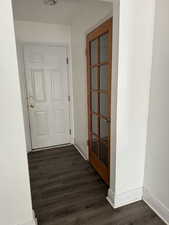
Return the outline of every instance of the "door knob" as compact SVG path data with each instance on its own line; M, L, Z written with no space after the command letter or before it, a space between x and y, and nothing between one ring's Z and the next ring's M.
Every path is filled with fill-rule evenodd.
M30 108L34 108L34 105L32 104L30 104Z

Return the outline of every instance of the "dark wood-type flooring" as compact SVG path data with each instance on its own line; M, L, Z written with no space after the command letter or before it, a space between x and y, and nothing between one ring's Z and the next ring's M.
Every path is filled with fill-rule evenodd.
M33 205L39 224L40 225L165 225L146 204L142 201L114 210L105 199L107 192L107 187L100 178L87 161L85 161L72 145L68 147L46 150L37 152L33 152L28 155L29 161L30 175Z

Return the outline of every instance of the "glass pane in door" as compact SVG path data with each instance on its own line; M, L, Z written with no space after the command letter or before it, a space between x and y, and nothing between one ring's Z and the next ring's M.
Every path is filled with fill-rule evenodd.
M97 42L98 39L91 41L91 65L94 65L98 63L98 40Z
M101 118L100 121L100 140L99 147L100 145L99 152L99 157L102 162L107 166L108 164L108 154L109 138L109 122L106 120Z
M101 36L100 37L100 61L101 63L106 62L108 61L109 57L109 53L108 49L109 51L108 44L109 46L108 37L108 33L106 33Z
M109 124L108 120L107 120L100 118L100 139L105 142L108 143L109 135Z
M98 127L98 116L97 116L93 114L92 117L92 133L96 134L97 136L99 134Z
M98 77L97 71L98 73L98 67L94 67L91 69L91 73L92 79L91 78L92 85L91 86L94 91L94 89L97 90L98 88L98 80L97 75Z
M98 155L99 149L99 145L97 137L93 135L92 138L92 151Z
M108 166L108 145L102 142L100 142L99 155L100 160L107 166Z
M92 112L98 113L98 92L93 91L92 94Z
M108 91L108 81L109 83L108 79L109 81L108 76L109 76L108 71L108 65L101 65L100 68L100 89L103 90Z
M100 114L106 117L110 116L109 115L109 99L107 94L101 93L100 94Z

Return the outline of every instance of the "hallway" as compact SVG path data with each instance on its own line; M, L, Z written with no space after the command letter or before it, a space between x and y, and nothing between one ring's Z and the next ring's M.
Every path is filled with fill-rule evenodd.
M114 210L105 199L107 192L107 187L89 164L88 162L83 159L73 146L66 147L29 153L28 157L29 159L29 164L31 184L33 205L38 221L38 225L165 225L146 204L142 201Z

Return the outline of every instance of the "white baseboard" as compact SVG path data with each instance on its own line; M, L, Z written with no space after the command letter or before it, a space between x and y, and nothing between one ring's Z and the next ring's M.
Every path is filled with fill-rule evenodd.
M41 148L33 149L31 150L32 154L34 152L39 152L40 151L53 149L58 148L62 148L73 145L70 143L66 144L64 144L60 145L52 146ZM30 153L29 151L28 154Z
M38 224L36 219L32 219L32 220L27 222L21 225L38 225Z
M114 205L114 193L111 188L109 188L107 197L106 198L106 199L113 208L115 208Z
M34 210L32 210L33 212L33 216L35 224L36 225L38 225L38 223L36 215Z
M23 225L38 225L38 223L34 210L32 210L32 218L33 216L32 220L29 221L22 224ZM20 223L20 225L21 225L21 224Z
M81 155L87 162L88 160L88 156L84 154L82 150L77 146L79 145L74 144L74 146Z
M115 194L111 189L109 189L107 198L106 198L109 203L110 203L113 208L117 208L136 202L142 200L143 192L143 188L141 187L124 193L119 194Z
M165 206L164 205L160 200L150 194L150 190L149 192L148 189L144 188L143 195L143 199L156 214L168 225L169 225L169 209Z

